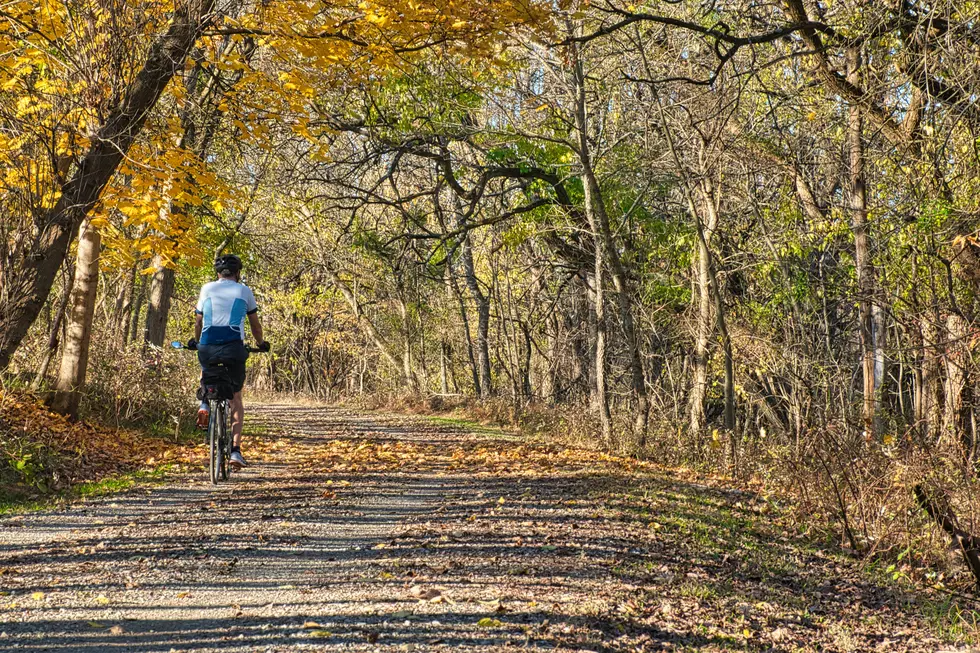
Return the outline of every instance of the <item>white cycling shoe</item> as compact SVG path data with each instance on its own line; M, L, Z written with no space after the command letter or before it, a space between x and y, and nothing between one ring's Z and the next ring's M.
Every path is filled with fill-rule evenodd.
M233 451L230 456L229 463L236 471L246 467L246 463L240 451Z

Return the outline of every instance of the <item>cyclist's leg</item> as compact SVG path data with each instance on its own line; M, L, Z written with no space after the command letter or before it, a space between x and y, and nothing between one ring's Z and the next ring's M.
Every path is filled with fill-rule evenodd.
M210 409L208 402L205 397L201 396L196 421L197 427L202 430L207 430L209 421ZM204 373L206 368L210 362L210 351L199 347L197 354L201 371L201 381L200 386L203 387L204 377Z
M233 438L232 442L233 448L240 449L244 415L244 409L242 395L242 391L237 391L229 402L230 406L230 414L232 429L232 434Z
M243 342L228 347L231 360L228 363L229 380L231 381L234 392L233 398L229 402L230 417L232 434L232 451L231 462L237 467L245 466L245 462L240 450L244 417L244 409L242 393L246 375L246 362L248 355Z

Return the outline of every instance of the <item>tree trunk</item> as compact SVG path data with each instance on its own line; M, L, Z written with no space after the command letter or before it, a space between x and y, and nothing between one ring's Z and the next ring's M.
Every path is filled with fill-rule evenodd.
M575 125L577 133L577 152L583 175L583 205L593 236L595 255L594 278L594 312L596 324L595 349L595 377L596 399L603 440L608 447L613 444L612 424L607 377L608 365L608 354L607 343L608 329L605 306L606 247L603 237L603 230L597 210L601 203L601 196L596 196L598 188L594 182L593 167L588 133L589 127L584 70L577 44L571 47L574 56L573 69L573 81L575 97Z
M863 389L862 416L866 437L872 439L876 431L876 356L875 337L877 332L872 305L874 286L874 272L871 261L867 219L868 215L865 175L865 158L862 132L863 126L863 109L856 103L851 103L848 110L848 132L847 141L849 164L849 183L848 190L851 224L855 246L855 260L858 288L859 318L859 330L861 350ZM852 47L847 50L847 81L857 86L861 83L862 56L859 47Z
M947 343L945 361L946 372L945 393L945 409L943 417L943 431L952 446L963 448L963 459L969 460L973 451L971 381L969 375L969 367L972 357L970 344L969 323L959 314L951 314L947 319Z
M122 281L121 288L117 300L114 321L114 329L116 336L116 341L119 349L124 349L128 343L128 337L134 298L136 291L136 278L138 265L134 265Z
M697 306L695 345L692 357L692 383L689 401L689 430L699 441L706 428L706 413L705 406L708 383L708 366L710 358L710 337L713 330L713 307L710 284L710 253L708 243L713 231L713 225L703 225L696 208L692 202L691 209L698 224L699 235L696 261L694 262Z
M592 163L590 152L587 148L583 160L584 187L587 189L585 202L587 213L591 209L594 232L597 228L597 249L603 249L603 257L608 263L610 277L615 291L616 303L625 341L630 355L630 376L633 398L635 402L633 432L635 446L644 447L649 418L649 399L647 394L645 374L639 340L636 330L628 280L617 250L613 243L610 223ZM580 147L589 148L587 136L583 135L579 141L587 141ZM584 115L583 127L587 127L587 114Z
M407 304L404 300L399 300L398 304L400 313L402 320L402 370L403 378L410 381L413 388L417 390L420 389L419 379L414 370L414 365L411 344L412 337Z
M139 275L134 284L133 297L133 304L131 317L125 328L125 332L123 335L124 344L128 344L136 339L146 293L146 283L144 275Z
M50 365L59 347L60 339L60 333L74 286L75 272L75 264L71 264L66 268L63 292L50 331L48 345L36 376L30 388L36 391L42 388L46 379Z
M544 370L541 385L541 396L548 403L553 405L558 403L560 391L557 369L557 360L559 353L559 320L553 309L546 322L548 328L547 337L547 354L543 362Z
M166 337L166 331L175 283L175 270L169 267L164 267L162 258L158 256L153 259L156 271L151 278L148 297L144 338L146 343L157 347L162 347Z
M570 282L572 307L570 311L564 315L566 329L572 334L571 343L573 357L572 364L572 373L569 385L575 384L585 389L585 400L591 405L595 403L595 389L593 368L595 364L594 349L591 345L595 342L596 328L592 295L588 283L589 271L583 269L578 270Z
M63 353L54 393L49 402L53 411L77 418L78 407L86 376L94 313L99 277L99 262L101 247L101 233L87 221L81 229L77 251L76 278L71 297L71 309Z
M920 321L922 348L920 383L916 393L917 398L916 417L924 436L938 437L942 418L942 387L940 375L940 356L941 338L940 329L933 315L926 315Z
M474 387L474 392L477 396L481 396L480 369L475 356L468 312L465 299L459 287L455 276L452 269L448 269L447 274L448 283L451 291L457 300L466 342L468 360L472 376ZM453 266L450 264L449 268Z
M709 290L713 303L715 321L722 344L724 360L724 384L723 388L724 404L724 426L730 436L734 438L735 418L734 364L732 344L728 329L714 255L710 247L710 238L719 226L719 201L716 188L710 179L705 179L702 185L706 211L708 218L706 224L696 215L699 244L703 246L702 253L706 255Z
M444 395L449 395L448 373L447 366L450 349L448 343L443 339L440 343L440 392Z
M480 287L479 280L476 274L472 247L469 231L465 231L461 237L460 246L460 259L462 263L465 283L470 295L477 307L477 330L475 343L477 367L479 377L478 394L483 397L487 397L493 394L493 388L489 350L490 300ZM464 229L466 225L466 218L459 196L454 196L454 202L455 230Z
M191 0L174 13L168 30L155 41L144 64L118 105L109 112L104 124L93 139L91 146L74 173L61 189L59 200L43 221L44 226L33 245L29 256L5 271L5 276L0 281L0 370L4 370L46 301L58 270L65 258L71 241L141 130L149 113L173 76L183 68L185 59L210 17L214 0Z

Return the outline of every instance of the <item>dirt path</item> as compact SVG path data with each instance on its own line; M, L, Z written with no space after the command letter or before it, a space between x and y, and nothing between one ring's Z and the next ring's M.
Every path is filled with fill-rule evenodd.
M554 651L755 650L797 651L935 651L943 646L902 596L869 582L845 562L762 526L755 498L703 488L630 469L630 465L586 453L529 447L500 433L415 418L353 413L327 408L267 405L256 418L283 435L252 441L253 465L227 485L212 487L200 472L57 511L0 519L0 650L103 652L108 651L502 651L517 648Z

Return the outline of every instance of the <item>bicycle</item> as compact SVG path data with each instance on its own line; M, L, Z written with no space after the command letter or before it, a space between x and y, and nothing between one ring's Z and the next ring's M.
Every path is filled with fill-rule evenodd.
M219 360L212 363L207 371L211 382L206 382L202 374L202 383L199 393L198 399L208 402L209 410L208 436L209 456L209 471L212 484L217 484L221 481L227 481L230 475L229 460L231 456L232 439L230 435L230 410L229 401L234 397L230 390L231 384L224 362ZM176 349L198 350L196 344L193 340L186 344L179 341L172 341L171 346ZM267 349L245 347L249 353L267 353Z

